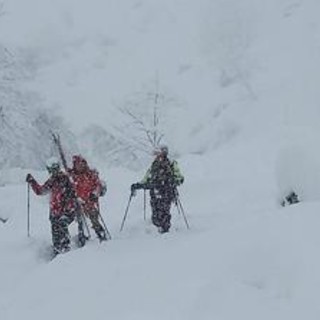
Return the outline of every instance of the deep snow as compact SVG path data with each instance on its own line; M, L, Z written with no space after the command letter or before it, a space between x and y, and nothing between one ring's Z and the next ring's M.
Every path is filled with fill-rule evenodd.
M116 319L210 319L214 318L231 319L239 318L254 319L300 319L304 317L315 319L320 315L317 300L319 276L317 271L320 263L317 254L320 237L318 230L320 203L307 201L283 209L277 201L278 195L275 154L271 156L259 137L249 144L243 143L241 148L226 147L206 158L199 156L187 157L181 161L181 167L186 176L186 184L180 188L181 198L192 230L187 230L182 219L174 208L172 233L159 235L149 221L150 212L148 207L148 222L143 221L143 194L138 194L133 200L123 232L118 232L128 199L130 183L138 180L142 174L134 174L128 171L105 171L104 175L108 180L109 191L101 204L103 213L114 239L100 245L97 239L93 240L85 247L60 256L48 264L46 250L50 242L49 223L47 219L47 199L31 195L31 238L26 238L26 188L19 184L1 188L2 214L11 217L6 225L1 225L1 301L2 319L15 319L23 317L27 319L53 319L59 316L78 319L109 317ZM46 176L36 172L37 177ZM74 225L72 233L76 232Z

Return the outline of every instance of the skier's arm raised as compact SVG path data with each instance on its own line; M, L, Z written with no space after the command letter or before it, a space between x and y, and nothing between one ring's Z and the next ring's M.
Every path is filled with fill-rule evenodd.
M31 174L28 174L26 180L26 182L30 184L32 188L36 195L44 195L49 193L52 187L52 180L50 179L46 181L43 185L40 185Z

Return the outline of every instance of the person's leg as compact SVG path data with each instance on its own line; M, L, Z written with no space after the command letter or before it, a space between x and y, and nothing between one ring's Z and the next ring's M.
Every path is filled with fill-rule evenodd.
M61 249L64 250L69 250L70 248L70 236L68 228L69 225L73 222L74 218L74 214L64 214L58 219L61 232Z
M50 220L51 224L51 228L52 242L54 251L59 252L60 252L60 235L59 226L56 221L56 219L52 218Z
M91 221L92 227L100 240L106 240L106 233L104 229L99 220L99 211L97 210L91 210L91 211L87 213L87 215Z
M152 221L154 225L158 227L160 233L168 232L170 228L171 224L171 217L170 212L171 202L167 200L169 199L163 198L156 198L151 200L152 214Z
M62 248L61 244L64 234L64 232L59 222L59 217L51 217L50 219L51 225L52 241L53 245L53 249L55 253L60 253Z
M161 228L160 232L164 233L169 231L169 230L171 226L171 216L170 212L171 202L166 199L165 199L161 201L160 220Z
M153 224L157 227L160 227L161 225L161 210L160 203L159 199L153 198L151 198L151 203L150 201L152 211L152 215L151 219Z

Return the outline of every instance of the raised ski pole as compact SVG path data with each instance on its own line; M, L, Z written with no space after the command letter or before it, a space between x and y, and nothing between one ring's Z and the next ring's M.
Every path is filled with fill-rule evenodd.
M27 236L30 237L30 185L31 184L27 183Z
M133 193L131 193L129 199L125 212L121 225L120 229L120 233L123 230L124 224L127 217L131 201L133 197Z
M84 214L82 210L81 204L78 198L77 197L75 190L73 190L75 197L75 198L79 212L78 216L77 214L78 229L79 234L83 234L87 239L91 239L91 235L89 227ZM61 145L60 136L51 132L53 139L54 142L58 148L59 154L64 168L67 174L68 172L67 162ZM88 235L89 236L85 236L84 233L83 229L84 224ZM73 184L72 178L68 174L68 176L72 186Z

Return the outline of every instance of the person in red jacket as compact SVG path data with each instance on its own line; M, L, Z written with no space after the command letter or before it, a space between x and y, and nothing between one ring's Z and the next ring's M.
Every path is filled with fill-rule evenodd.
M75 191L78 199L82 207L84 213L90 220L92 224L92 227L100 240L106 240L106 232L105 230L99 221L99 217L100 213L99 208L99 197L104 195L106 191L106 187L104 182L100 180L99 175L97 171L89 168L87 161L80 155L74 155L72 159L73 163L72 169L67 170L71 176Z
M70 250L70 237L68 227L74 220L77 206L76 200L72 185L69 178L65 173L61 171L59 161L56 159L50 159L47 164L47 169L50 175L49 179L41 186L30 173L27 175L26 180L31 186L34 192L38 195L43 195L50 194L50 211L49 218L51 223L51 227L53 247L54 254L56 254Z

